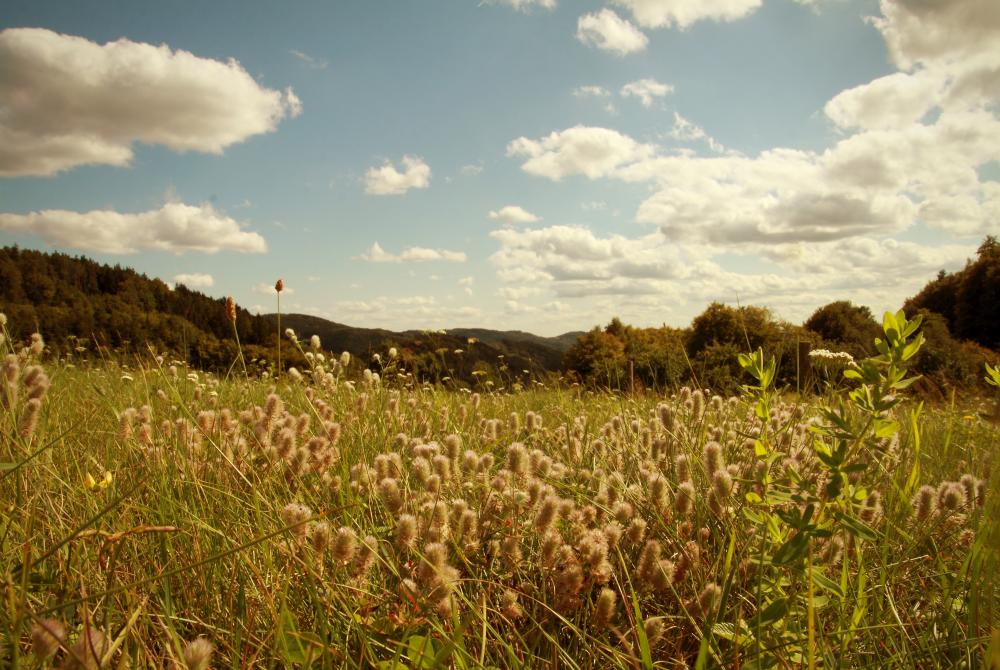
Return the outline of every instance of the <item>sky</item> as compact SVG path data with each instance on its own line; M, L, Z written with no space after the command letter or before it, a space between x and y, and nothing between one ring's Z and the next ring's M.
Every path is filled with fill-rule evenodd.
M897 308L941 270L959 270L987 234L1000 234L1000 2L985 0L360 0L301 2L50 2L7 0L0 18L0 244L81 254L221 297L230 295L250 311L275 311L274 282L282 277L281 311L313 314L354 326L426 329L477 326L552 335L621 319L639 326L685 326L712 301L767 306L780 318L800 323L822 304L845 298L880 312Z

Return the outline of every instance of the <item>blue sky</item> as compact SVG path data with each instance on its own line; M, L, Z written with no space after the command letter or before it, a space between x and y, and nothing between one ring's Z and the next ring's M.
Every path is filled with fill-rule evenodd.
M712 300L769 305L778 316L797 321L835 298L892 310L941 269L957 269L986 235L1000 230L1000 5L990 0L919 1L785 0L537 0L360 2L269 3L9 2L0 21L0 244L82 253L270 312L274 279L284 278L283 310L312 313L353 325L407 328L482 326L553 334L606 322L615 314L637 325L685 325Z

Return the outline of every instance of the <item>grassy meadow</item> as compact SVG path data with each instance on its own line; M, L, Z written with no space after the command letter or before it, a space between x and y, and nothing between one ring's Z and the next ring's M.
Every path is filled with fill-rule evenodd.
M929 407L907 396L906 362L920 342L916 324L889 314L880 357L850 365L831 357L824 394L800 398L773 385L773 363L765 352L742 356L747 386L738 398L685 387L672 395L606 393L575 387L498 388L483 377L478 391L423 386L400 374L389 351L377 375L308 341L285 339L283 347L304 349L312 368L271 378L246 375L239 359L226 377L211 376L157 354L109 361L84 351L56 360L40 341L0 343L0 580L0 663L19 668L246 668L250 667L383 668L990 667L1000 653L997 582L1000 435L989 398Z

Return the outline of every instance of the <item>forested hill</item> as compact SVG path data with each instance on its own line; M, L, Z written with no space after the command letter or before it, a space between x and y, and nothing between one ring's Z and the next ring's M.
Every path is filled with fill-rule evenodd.
M104 265L82 256L0 247L0 310L9 317L8 328L14 338L25 339L37 330L54 349L83 347L92 352L97 345L120 351L144 353L149 345L206 369L227 369L238 354L233 328L225 316L225 302L179 285L172 288L162 281L124 267ZM421 378L438 379L446 376L471 381L475 370L541 373L560 369L567 343L575 334L546 339L525 333L504 333L486 330L441 332L408 331L399 333L380 329L357 328L306 315L282 315L282 330L291 326L303 339L318 334L325 349L337 354L347 350L364 365L394 346L411 372ZM268 361L274 357L277 328L274 315L255 315L239 307L236 324L246 358ZM283 364L302 365L305 360L290 346L283 346Z

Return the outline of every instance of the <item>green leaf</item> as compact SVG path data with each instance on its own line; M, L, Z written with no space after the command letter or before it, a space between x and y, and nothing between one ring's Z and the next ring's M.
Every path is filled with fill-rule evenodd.
M883 330L890 341L898 339L900 330L900 326L896 315L886 310L883 317Z
M836 595L839 599L843 599L845 594L838 584L821 573L814 568L812 571L812 580L815 585Z
M432 639L419 635L411 635L407 641L407 656L411 664L412 668L428 669L434 667L436 652Z
M276 634L279 653L287 665L307 663L308 657L307 650L300 637L295 620L292 614L283 606L279 614Z
M769 625L775 622L782 620L788 612L788 604L786 598L777 598L766 606L757 616L752 619L751 628L755 627L758 620L761 626Z
M857 519L841 513L836 513L839 520L851 534L862 539L873 542L878 540L878 536L877 532Z
M805 532L800 532L781 545L772 558L772 562L776 565L787 565L801 559L805 554L807 548L808 536Z

